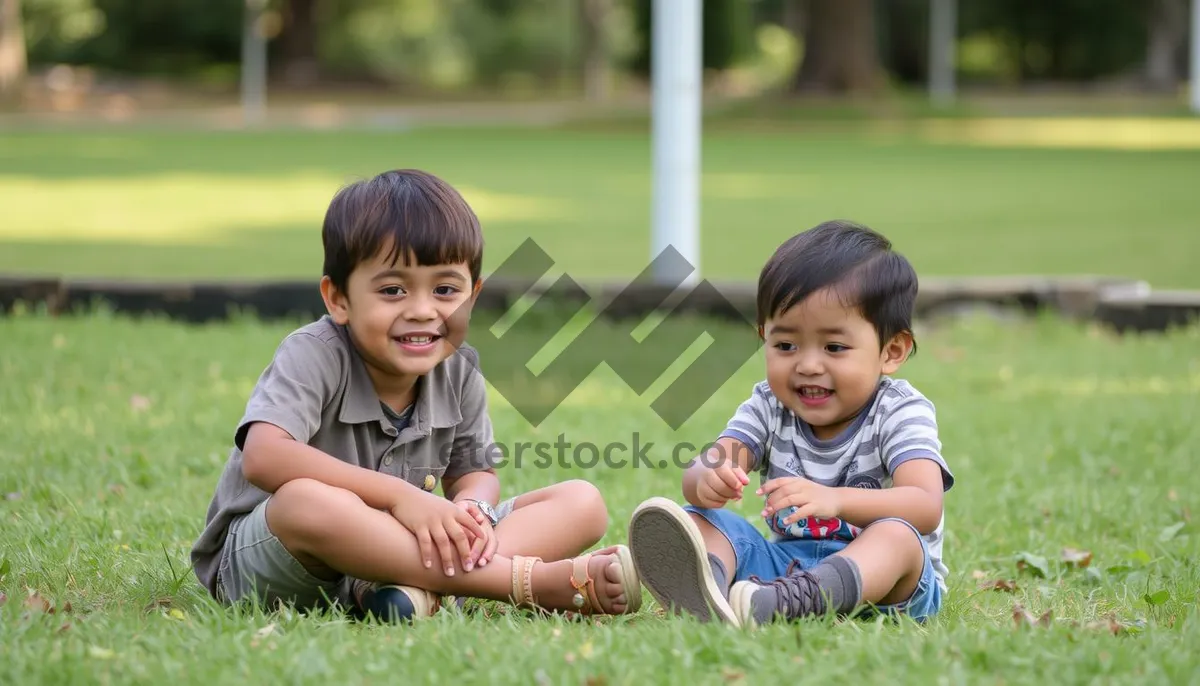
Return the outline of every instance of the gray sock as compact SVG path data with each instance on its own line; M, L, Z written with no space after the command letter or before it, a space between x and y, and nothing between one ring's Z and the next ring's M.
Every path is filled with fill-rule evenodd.
M711 567L713 576L716 584L724 596L728 597L729 586L728 579L728 573L722 561L714 554L708 552L708 557Z
M855 561L843 556L833 555L825 559L811 570L826 600L827 606L839 614L848 614L861 603L862 583L860 574Z
M858 606L861 600L861 578L856 564L847 558L839 556L830 556L810 570L798 571L764 585L751 596L752 613L758 623L767 623L779 616L789 619L813 615L824 615L830 608L839 614L847 614Z

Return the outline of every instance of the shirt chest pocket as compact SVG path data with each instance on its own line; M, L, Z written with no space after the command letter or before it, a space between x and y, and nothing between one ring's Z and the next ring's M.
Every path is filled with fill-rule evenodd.
M449 448L442 445L446 442L441 440L436 430L431 436L417 442L397 447L395 451L402 456L398 475L407 482L428 492L434 492L441 483L450 463Z

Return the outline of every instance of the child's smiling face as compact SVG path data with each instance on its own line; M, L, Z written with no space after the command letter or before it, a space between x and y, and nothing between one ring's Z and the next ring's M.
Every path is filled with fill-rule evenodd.
M420 266L411 257L407 265L402 258L392 264L387 258L389 251L385 250L370 260L360 263L350 275L344 294L322 284L323 291L329 288L331 295L327 297L332 318L338 323L346 325L380 395L387 402L393 400L396 390L406 391L418 376L426 374L452 354L465 340L475 296L470 270L467 264Z
M764 326L767 378L772 391L783 404L812 427L817 438L827 440L836 436L847 427L871 399L881 376L897 371L912 349L912 337L907 333L899 333L881 346L874 326L861 315L857 308L844 306L834 288L826 288L813 293L801 302L767 320Z

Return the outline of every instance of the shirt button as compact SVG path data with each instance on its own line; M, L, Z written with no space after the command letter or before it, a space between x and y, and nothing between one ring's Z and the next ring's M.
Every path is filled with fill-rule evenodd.
M391 455L389 453L383 460L383 464L386 466L390 466L392 463L393 459Z

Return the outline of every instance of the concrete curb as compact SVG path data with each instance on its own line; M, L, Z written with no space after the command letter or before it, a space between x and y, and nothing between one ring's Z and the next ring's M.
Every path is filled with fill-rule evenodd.
M1098 322L1120 332L1161 331L1200 322L1200 291L1154 291L1143 281L1101 276L1052 277L1040 276L923 279L917 306L918 319L938 319L980 309L1025 314L1049 311L1074 320ZM317 317L325 312L315 281L158 283L99 280L73 280L51 277L0 277L0 313L10 314L19 303L60 316L103 302L116 312L133 315L156 315L193 323L220 321L239 311L267 320ZM617 282L589 283L567 295L568 300L589 302L610 317L643 317L660 307L701 316L753 321L756 304L754 283L712 281L688 292L669 292L663 288ZM481 292L477 307L508 310L525 294L542 296L547 289L490 279Z

